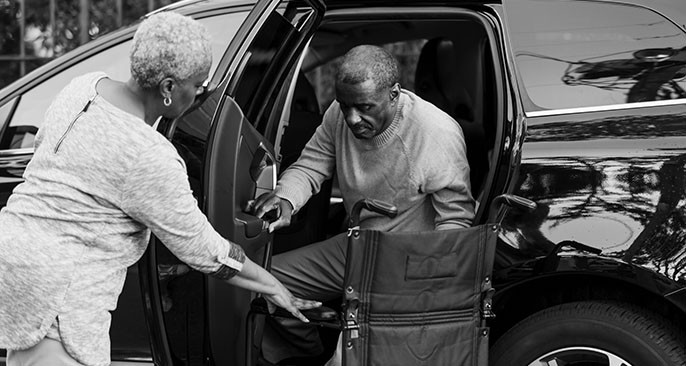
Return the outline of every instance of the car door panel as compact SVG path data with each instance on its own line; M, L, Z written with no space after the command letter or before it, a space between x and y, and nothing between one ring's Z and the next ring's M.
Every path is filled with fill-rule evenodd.
M271 158L271 166L254 167L254 161L258 162L270 160L269 156L273 156L273 149L268 141L258 133L245 117L234 100L226 96L221 114L210 138L211 144L208 149L210 157L207 163L207 171L216 173L207 179L207 194L214 199L209 200L206 209L212 223L219 233L242 246L248 257L257 263L262 263L264 259L264 249L271 239L271 234L265 230L262 220L243 211L248 201L254 199L259 188L250 171L259 170L264 173L256 175L274 183L271 187L263 187L273 190L276 179L275 159ZM207 286L208 309L210 341L213 357L219 364L242 364L238 352L226 352L221 344L234 344L239 350L243 342L243 332L236 332L244 327L245 315L247 313L250 295L247 291L231 286L222 281L208 277Z
M247 202L275 188L277 168L273 145L269 138L269 117L273 111L277 93L323 14L323 3L285 2L272 1L258 3L246 22L253 21L250 29L241 29L250 41L234 40L227 53L238 49L228 65L229 79L211 130L205 162L204 186L207 199L205 207L208 218L220 234L243 247L248 257L263 266L268 260L272 235L262 220L245 212ZM206 286L209 341L212 357L218 364L243 364L244 360L246 315L252 294L209 277ZM227 344L234 345L229 350Z

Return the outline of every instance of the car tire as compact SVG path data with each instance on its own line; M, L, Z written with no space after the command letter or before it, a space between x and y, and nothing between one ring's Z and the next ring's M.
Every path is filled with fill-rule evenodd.
M663 318L633 306L619 302L585 301L564 304L545 309L534 314L521 321L499 338L490 353L490 366L570 365L598 366L644 366L649 365L686 366L686 350L682 333Z

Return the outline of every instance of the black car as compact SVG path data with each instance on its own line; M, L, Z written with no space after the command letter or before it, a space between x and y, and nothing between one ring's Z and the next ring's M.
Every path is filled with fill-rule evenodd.
M322 0L292 1L263 0L257 1L189 1L175 5L173 10L196 17L210 28L215 44L215 64L209 90L198 107L177 120L164 122L159 130L172 141L187 164L191 184L200 206L220 234L242 245L250 257L262 263L265 244L272 242L276 251L284 251L334 235L344 229L345 215L334 178L297 214L292 225L273 234L263 231L262 221L242 211L247 201L273 188L279 172L295 161L333 98L332 72L339 57L356 44L369 43L383 46L397 57L403 69L401 85L453 115L465 132L473 193L479 202L475 224L496 220L502 223L494 273L496 318L491 321L491 365L686 365L686 43L686 5L679 0L464 0L444 1ZM113 317L111 333L113 364L135 363L165 365L244 365L246 311L253 294L191 270L154 239L143 259L129 270L125 288ZM116 79L127 79L127 51L135 26L103 38L55 60L0 91L0 208L18 182L32 152L32 142L49 101L71 77L93 70L104 70ZM489 213L490 202L503 192L534 200L538 208L531 213L505 208Z

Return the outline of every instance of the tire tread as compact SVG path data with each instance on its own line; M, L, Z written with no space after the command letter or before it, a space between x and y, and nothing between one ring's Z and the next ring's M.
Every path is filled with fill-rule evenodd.
M493 348L491 355L493 361L492 365L508 364L506 363L498 363L503 357L507 358L507 354L513 342L526 336L530 329L534 329L544 323L553 323L561 318L573 318L582 315L587 319L595 319L606 322L610 320L616 324L624 324L654 341L655 347L661 350L668 360L666 366L686 366L686 337L683 331L671 324L663 317L631 304L612 301L581 301L558 305L542 310L528 317L517 324L500 338Z

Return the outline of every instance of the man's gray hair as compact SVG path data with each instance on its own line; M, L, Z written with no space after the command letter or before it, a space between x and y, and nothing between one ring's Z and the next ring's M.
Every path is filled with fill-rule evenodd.
M198 72L209 70L212 60L210 37L205 26L193 19L173 12L162 12L153 15L143 21L134 35L130 56L131 75L140 87L148 89L157 87L163 79L170 77L178 81L186 80Z
M361 45L353 48L344 55L336 76L336 83L357 84L370 79L374 80L378 88L390 87L399 82L399 74L397 62L391 53L380 47L371 45Z

